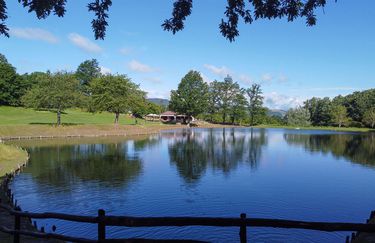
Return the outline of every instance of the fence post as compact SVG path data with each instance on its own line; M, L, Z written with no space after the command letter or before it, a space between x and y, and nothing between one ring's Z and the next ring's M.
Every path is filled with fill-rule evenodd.
M245 213L241 213L240 217L241 219L240 234L239 232L240 236L240 242L242 243L246 243L247 241L247 234L246 219L246 215Z
M20 231L21 222L20 218L22 218L17 214L15 214L14 226L14 230L16 231ZM20 234L17 232L16 232L13 237L14 243L19 243L20 241ZM18 207L15 208L16 211L20 211L20 208Z
M101 242L105 240L106 236L106 231L104 219L105 219L105 211L103 209L99 209L98 212L98 241Z

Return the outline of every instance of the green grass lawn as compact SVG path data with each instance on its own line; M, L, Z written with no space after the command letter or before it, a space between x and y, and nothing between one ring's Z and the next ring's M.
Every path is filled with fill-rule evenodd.
M17 125L40 124L56 124L56 113L48 111L39 111L32 109L18 107L0 106L0 125ZM115 115L111 113L106 112L98 113L91 113L83 111L79 109L67 109L62 116L62 123L65 124L113 124L114 122ZM128 124L135 124L135 119L130 117L127 115L121 115L119 123L123 125ZM141 119L137 119L139 123L145 124L145 121ZM155 124L155 122L147 122L147 124Z
M27 159L27 152L14 146L8 145L1 143L0 144L0 177L4 176L7 172L8 173L17 168L18 164L23 164Z

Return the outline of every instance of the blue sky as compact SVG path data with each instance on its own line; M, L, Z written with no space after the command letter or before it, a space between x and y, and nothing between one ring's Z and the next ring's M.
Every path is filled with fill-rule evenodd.
M38 71L75 70L80 63L86 59L97 58L104 72L126 74L152 97L169 98L169 91L176 88L182 77L191 69L200 71L206 81L221 80L229 73L244 88L249 87L253 82L262 83L267 107L284 109L300 104L305 98L343 95L359 90L375 88L375 1L367 0L330 2L325 8L317 11L318 23L313 27L306 27L304 18L290 23L285 20L259 20L250 25L240 24L240 35L233 44L221 36L218 27L224 12L226 0L195 0L192 15L187 19L185 30L174 35L161 29L162 20L170 17L173 1L169 0L114 0L109 13L109 25L105 40L95 40L90 25L93 14L88 12L86 6L89 1L77 1L69 0L65 18L51 16L45 20L38 20L33 13L29 13L16 1L7 1L9 18L6 22L10 29L11 38L0 37L0 50L17 69L19 73Z

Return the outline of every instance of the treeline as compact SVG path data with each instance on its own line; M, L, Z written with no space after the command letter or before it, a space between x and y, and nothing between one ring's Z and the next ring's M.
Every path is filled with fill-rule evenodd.
M215 123L249 125L253 126L262 124L269 125L314 126L326 126L375 127L375 89L358 92L345 96L338 96L332 99L328 98L312 98L304 102L303 106L289 109L284 117L273 115L263 104L264 97L260 84L254 84L247 88L243 88L229 76L220 81L216 80L210 83L205 83L199 72L191 70L183 77L176 90L172 90L169 109L181 114L184 114ZM102 74L98 62L94 59L85 61L80 64L75 72L37 72L20 75L4 56L0 54L0 105L22 106L40 109L48 109L57 113L57 124L61 124L61 112L68 108L77 107L93 112L107 111L115 114L115 123L119 122L120 114L132 113L136 117L141 117L150 113L161 114L166 108L147 101L145 92L126 75Z
M355 92L346 96L337 96L332 99L327 97L323 98L318 98L314 97L305 101L303 106L293 109L291 109L287 112L286 117L287 124L304 126L308 125L317 126L336 126L340 127L344 126L353 127L366 127L375 128L375 89L370 89L359 92Z
M176 90L171 91L170 109L174 111L203 119L211 122L237 124L245 125L272 124L279 124L283 122L282 118L268 115L268 109L263 106L263 97L261 88L259 84L254 84L250 87L246 89L240 87L229 75L222 81L214 81L208 84L204 82L202 77L198 71L191 71L183 77Z
M115 123L119 122L120 114L125 113L126 114L131 112L135 117L141 117L146 114L151 113L161 113L165 108L150 102L146 101L146 92L142 91L130 78L125 75L102 74L98 62L94 59L85 61L80 64L75 72L38 72L28 73L21 75L16 72L16 68L11 65L7 60L5 56L0 54L0 105L15 106L21 106L39 109L45 109L56 112L57 116L57 124L61 125L61 114L65 109L75 107L84 109L91 112L109 111L115 114Z
M332 99L327 97L323 98L317 98L315 97L305 101L303 106L295 108L289 109L285 116L279 116L273 115L268 108L264 107L262 90L260 84L254 84L250 87L246 89L243 88L228 75L223 81L214 81L208 84L204 82L199 72L195 71L191 71L183 77L176 90L171 91L170 109L185 114L191 115L211 122L224 123L247 125L258 125L262 124L269 125L312 126L332 126L369 127L374 128L375 124L375 89L358 92L345 96L338 96Z

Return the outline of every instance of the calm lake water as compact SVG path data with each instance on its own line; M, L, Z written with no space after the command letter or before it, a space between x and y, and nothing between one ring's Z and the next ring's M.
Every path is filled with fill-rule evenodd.
M314 221L364 222L375 207L375 134L343 133L320 131L273 129L228 128L224 129L192 129L163 132L157 135L132 138L111 138L13 141L30 152L30 163L11 185L16 197L23 210L38 212L55 212L90 215L96 215L99 208L105 209L108 215L151 216L211 216L238 217L243 212L251 217L275 218ZM179 238L205 240L217 242L235 242L239 240L237 228L196 227L136 228L107 227L108 236L114 238L137 237L160 238ZM347 233L329 233L316 231L260 228L249 228L248 239L253 242L344 242ZM96 225L83 224L52 220L38 220L38 226L45 226L48 232L56 224L58 233L91 238L97 237Z

